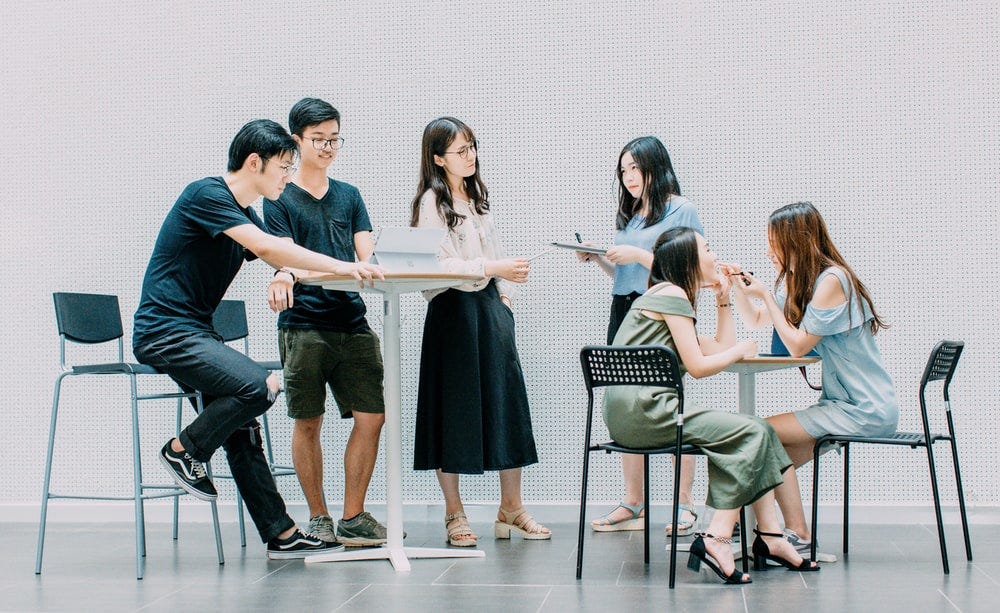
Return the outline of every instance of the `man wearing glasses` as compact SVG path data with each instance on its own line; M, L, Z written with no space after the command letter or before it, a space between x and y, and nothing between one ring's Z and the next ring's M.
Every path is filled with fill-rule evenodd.
M376 460L381 430L384 423L383 367L378 338L367 325L365 304L357 292L333 291L310 285L295 285L296 281L315 273L297 269L276 274L268 289L269 304L279 315L279 350L284 370L285 390L289 416L295 420L292 441L293 462L310 511L309 531L326 541L352 546L372 546L386 543L386 528L364 509L365 498ZM289 114L289 128L300 149L300 168L278 199L264 199L264 218L270 232L284 239L344 261L367 261L373 253L370 219L356 187L327 177L327 171L345 140L340 137L340 115L332 105L319 99L305 98L294 105ZM342 419L353 418L353 425L344 454L345 481L343 515L335 527L326 503L323 488L323 465L320 435L325 410L326 386L331 389Z
M243 126L230 145L227 175L198 180L188 185L164 219L143 280L140 302L134 321L133 348L136 359L169 375L184 391L200 390L204 406L196 419L162 447L160 459L178 485L196 497L210 502L218 497L204 465L223 446L237 487L272 559L300 558L329 550L329 544L296 528L278 491L263 452L258 417L274 402L279 386L277 378L248 357L223 343L211 324L213 314L244 261L260 258L274 267L293 266L352 276L361 281L383 276L379 267L334 259L266 234L263 223L250 206L259 196L278 198L291 176L297 144L279 124L268 120L254 120Z

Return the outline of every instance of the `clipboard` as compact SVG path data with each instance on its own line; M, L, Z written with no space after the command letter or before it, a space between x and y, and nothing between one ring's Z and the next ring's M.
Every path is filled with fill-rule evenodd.
M551 242L550 245L560 248L594 254L605 255L607 250L608 249L597 247L589 246L578 243L569 243Z

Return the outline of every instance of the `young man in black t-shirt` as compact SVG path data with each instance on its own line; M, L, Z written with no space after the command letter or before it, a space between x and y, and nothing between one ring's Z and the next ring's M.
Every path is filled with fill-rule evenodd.
M271 308L279 312L279 348L284 370L285 390L289 416L295 420L291 450L298 477L310 510L309 532L327 541L353 546L371 546L386 543L386 528L364 510L365 497L377 457L380 433L384 422L383 368L378 338L367 325L365 304L357 292L331 291L307 285L293 286L297 276L310 276L305 269L276 274L267 292ZM264 218L270 233L342 261L368 260L373 252L371 224L361 196L355 187L327 177L327 170L336 157L343 140L340 136L340 114L328 102L308 97L295 104L289 113L289 128L300 149L300 168L277 200L265 199L263 205ZM353 426L344 454L345 486L343 516L334 527L323 493L323 463L320 437L328 384L334 396L342 418L353 418Z
M218 495L203 466L220 446L225 448L232 475L271 558L297 558L329 550L329 544L296 528L275 485L262 448L257 418L272 404L279 388L278 379L245 355L225 345L212 326L213 314L243 262L261 258L276 268L294 266L353 276L360 281L382 276L379 267L341 261L308 250L265 233L262 221L249 205L262 195L274 199L282 192L291 174L297 144L281 126L270 120L254 120L242 127L229 148L228 173L222 177L209 177L189 184L167 215L157 239L144 277L140 302L134 321L133 350L138 360L167 374L185 390L202 392L204 409L178 436L165 443L159 457L180 487L202 500L214 500Z

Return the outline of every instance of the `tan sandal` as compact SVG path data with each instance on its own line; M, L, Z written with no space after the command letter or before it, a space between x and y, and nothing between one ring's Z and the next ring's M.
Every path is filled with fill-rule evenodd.
M472 531L466 514L462 511L451 514L445 515L445 522L447 534L447 543L452 546L461 547L469 547L476 546L478 538L476 534Z
M506 511L501 506L499 510L505 521L497 520L494 525L495 537L501 539L509 539L512 531L526 540L547 540L551 538L551 530L540 524L522 507L512 511Z

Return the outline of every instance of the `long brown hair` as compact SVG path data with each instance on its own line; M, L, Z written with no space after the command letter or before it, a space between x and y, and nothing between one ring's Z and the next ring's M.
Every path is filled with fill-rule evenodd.
M477 141L470 127L456 118L445 116L432 121L424 128L421 149L420 177L416 194L411 204L411 226L416 226L419 220L421 197L429 190L434 193L438 213L445 221L449 229L455 228L465 217L455 211L452 193L446 179L445 169L434 162L434 156L442 156L460 133L464 135L471 145L477 147ZM475 211L479 214L484 214L489 210L488 191L480 176L479 158L477 154L475 173L469 177L464 178L466 192Z
M872 313L871 330L873 334L888 326L876 312L869 292L833 244L824 221L817 209L810 202L798 202L781 207L773 212L769 218L768 239L781 270L775 283L776 289L784 279L787 284L787 297L784 307L784 315L793 326L799 326L804 316L806 308L813 296L815 283L820 274L829 267L835 266L844 270L852 289L847 296L848 302L855 297L862 314L866 303Z

